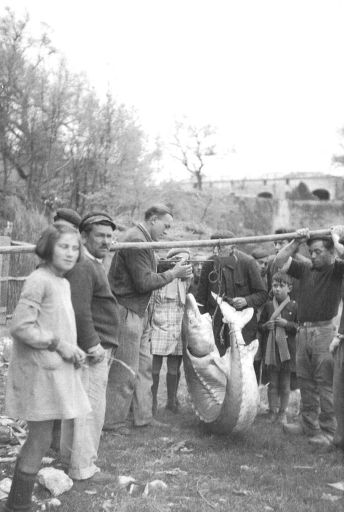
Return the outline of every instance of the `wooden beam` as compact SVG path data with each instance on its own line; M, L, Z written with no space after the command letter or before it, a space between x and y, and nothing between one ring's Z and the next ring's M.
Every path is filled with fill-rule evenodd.
M265 235L258 235L242 237L236 237L228 239L204 240L196 240L188 241L184 240L155 242L116 242L110 251L117 251L123 249L146 249L151 248L156 250L163 249L178 248L201 247L214 247L230 245L238 245L246 243L263 243L281 240L292 240L300 237L296 231L288 233ZM29 245L17 246L8 246L0 247L0 254L27 253L34 253L35 245L27 244ZM322 229L310 231L310 236L314 237L319 236L330 235L330 229Z

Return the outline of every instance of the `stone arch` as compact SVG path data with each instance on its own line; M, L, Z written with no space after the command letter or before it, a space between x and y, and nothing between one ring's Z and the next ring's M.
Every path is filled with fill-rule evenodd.
M330 198L330 194L328 190L319 188L312 191L312 194L318 198L318 199L323 200L329 200Z
M267 192L266 191L259 193L258 196L260 198L268 199L272 199L273 197L272 193L271 192Z

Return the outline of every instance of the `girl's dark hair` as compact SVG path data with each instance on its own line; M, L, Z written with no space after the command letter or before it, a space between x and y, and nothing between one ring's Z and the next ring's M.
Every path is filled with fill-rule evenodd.
M73 234L77 235L78 240L79 244L79 255L78 262L81 254L81 242L79 232L74 228L65 224L59 224L57 223L45 229L40 236L38 240L35 248L35 252L38 257L48 262L51 262L53 255L54 248L57 242L63 234Z

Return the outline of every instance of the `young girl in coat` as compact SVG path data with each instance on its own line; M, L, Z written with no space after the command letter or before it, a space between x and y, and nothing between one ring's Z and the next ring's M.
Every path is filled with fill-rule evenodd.
M6 413L13 418L20 418L27 421L29 430L28 437L19 454L16 464L10 492L4 510L8 512L20 510L26 512L31 510L31 498L36 475L40 467L42 458L50 447L54 420L59 419L70 419L87 414L90 409L89 401L82 385L78 368L84 360L85 354L76 344L76 330L74 314L71 302L69 282L62 276L73 267L78 260L81 248L79 234L74 228L63 225L54 225L44 231L38 241L35 252L44 262L28 277L23 288L13 319L10 330L13 340L13 349L8 372L6 395Z
M180 377L180 369L182 361L182 352L181 325L184 312L186 295L190 285L191 279L182 279L178 278L154 292L154 307L152 319L151 344L151 352L153 356L152 367L152 375L153 383L151 388L152 392L152 412L154 417L157 413L158 403L157 399L160 374L163 358L167 357L167 371L166 375L167 397L166 409L174 413L178 413L178 405L177 393ZM173 258L176 260L184 259L186 262L190 257L190 253L184 249L171 249L167 255L167 259Z

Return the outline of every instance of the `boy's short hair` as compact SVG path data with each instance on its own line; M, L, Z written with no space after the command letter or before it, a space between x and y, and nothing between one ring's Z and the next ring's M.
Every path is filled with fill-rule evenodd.
M275 281L286 284L290 286L292 286L292 277L288 274L286 272L278 271L272 277L272 282Z
M59 224L57 223L45 229L40 236L38 240L35 248L35 252L38 257L47 262L51 262L53 257L54 248L57 242L63 234L76 234L79 242L79 257L77 261L79 261L81 253L81 244L79 232L73 226L69 226L66 224Z
M149 220L151 217L155 215L160 218L161 217L167 214L173 217L173 214L171 208L163 204L156 204L154 205L153 205L145 211L144 218L145 221Z

